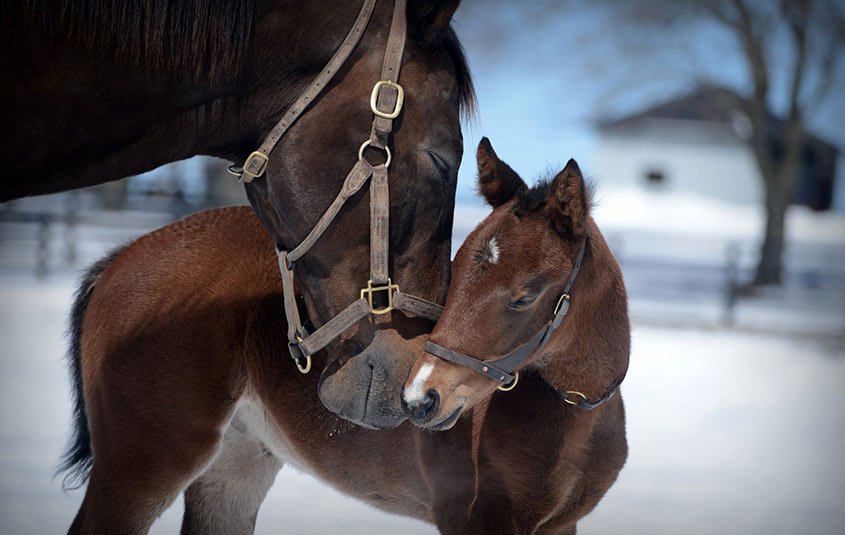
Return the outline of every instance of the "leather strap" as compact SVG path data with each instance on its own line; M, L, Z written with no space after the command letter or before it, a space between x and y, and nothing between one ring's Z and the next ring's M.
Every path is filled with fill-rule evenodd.
M559 398L567 403L574 405L583 410L591 410L597 407L612 397L617 392L622 380L620 379L615 382L601 397L594 401L589 400L581 394L576 392L559 390L555 388L555 391ZM570 399L573 394L578 394L577 402Z
M326 346L350 327L365 317L370 313L368 302L364 299L357 299L338 314L321 327L298 343L303 354L307 357L312 355Z
M443 306L431 302L419 297L399 292L394 295L394 308L434 322L438 321L443 311Z
M388 284L389 226L389 196L387 168L382 164L373 168L372 178L370 182L370 222L371 226L370 239L370 279L375 287Z
M479 360L451 350L437 344L428 341L425 346L425 352L456 364L470 368L486 375L493 380L502 383L509 383L513 381L515 376L504 370L497 367L493 364L488 362L483 362Z
M398 82L407 32L405 12L406 8L406 0L395 0L394 11L390 31L390 35L383 62L381 77L382 81ZM377 115L374 119L371 132L370 139L372 145L379 148L384 148L388 146L390 134L392 130L393 119L382 117ZM399 89L389 85L384 85L379 92L376 107L379 111L388 112L394 109L397 103L399 95Z
M269 156L281 138L289 128L325 88L334 75L345 62L360 40L370 20L376 0L365 0L356 20L343 42L323 69L294 103L288 109L279 121L268 134L259 148L248 157L243 166L231 165L229 171L240 178L243 182L250 183L254 178L262 176L269 160Z
M337 196L302 242L287 254L288 263L294 263L313 247L333 221L347 200L358 191L372 174L375 169L364 159L360 159L352 168L346 178L341 190Z

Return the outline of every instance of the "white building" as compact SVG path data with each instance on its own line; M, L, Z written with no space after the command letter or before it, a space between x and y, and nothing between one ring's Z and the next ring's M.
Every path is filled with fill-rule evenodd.
M761 203L764 193L757 166L747 142L751 132L750 122L726 92L710 89L697 92L627 117L598 123L600 137L593 169L599 180L606 183L643 186L657 190L690 192L742 204ZM832 208L838 149L812 136L807 136L801 175L797 180L793 203L806 204L817 211ZM772 116L772 127L776 129L783 123Z

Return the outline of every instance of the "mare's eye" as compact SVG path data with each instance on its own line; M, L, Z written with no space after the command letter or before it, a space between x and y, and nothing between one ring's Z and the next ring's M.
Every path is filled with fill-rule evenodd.
M449 164L441 157L435 153L427 150L427 154L428 154L434 166L437 170L440 175L441 181L445 184L449 184L451 177L451 168Z
M523 309L528 307L536 301L536 296L532 295L528 295L520 298L512 302L508 303L508 308L515 309Z

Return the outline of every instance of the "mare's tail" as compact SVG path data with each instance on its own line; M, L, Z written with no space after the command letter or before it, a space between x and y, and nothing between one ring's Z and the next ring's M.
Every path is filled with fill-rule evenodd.
M82 377L81 346L82 328L87 307L96 284L100 277L125 246L121 246L114 249L101 259L88 268L76 292L70 315L68 334L70 338L70 345L67 357L71 379L74 405L71 435L67 449L61 459L56 474L65 473L62 486L65 490L79 488L87 481L93 461L86 407L84 398Z

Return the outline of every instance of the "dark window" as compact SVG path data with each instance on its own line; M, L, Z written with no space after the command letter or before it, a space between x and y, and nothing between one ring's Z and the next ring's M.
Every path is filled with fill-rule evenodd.
M665 176L662 170L658 170L653 169L646 172L646 179L648 184L652 184L656 185L665 183Z

